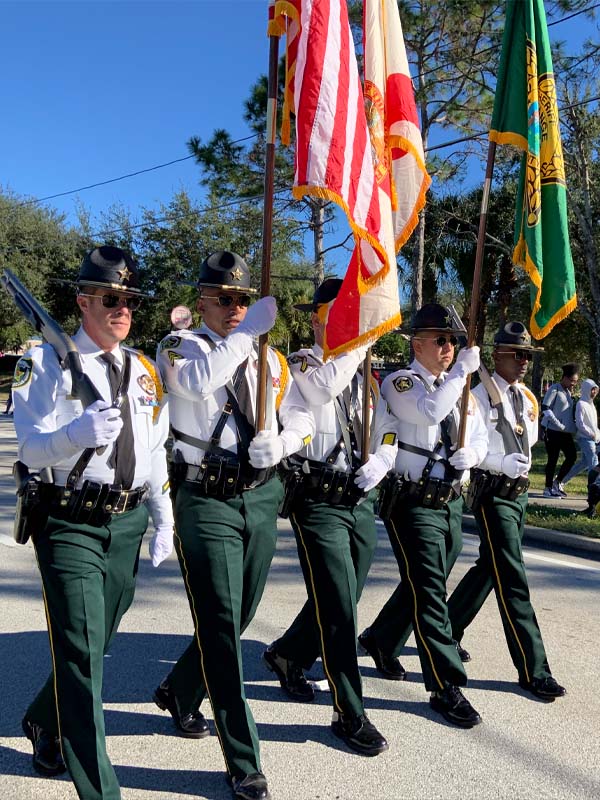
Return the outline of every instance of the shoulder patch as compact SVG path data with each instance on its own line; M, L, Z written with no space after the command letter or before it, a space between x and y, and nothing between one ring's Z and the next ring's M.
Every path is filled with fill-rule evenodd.
M11 388L16 389L21 388L29 382L32 376L33 368L33 364L32 359L28 357L19 359L16 365Z
M535 396L528 387L522 385L520 387L525 395L530 401L532 405L532 408L530 412L530 418L533 422L538 416L539 410L537 398Z
M161 341L159 348L160 352L161 352L169 348L173 348L177 347L181 344L182 338L178 336L169 336Z
M412 378L405 376L399 376L393 380L394 387L397 391L401 393L409 390L414 386Z

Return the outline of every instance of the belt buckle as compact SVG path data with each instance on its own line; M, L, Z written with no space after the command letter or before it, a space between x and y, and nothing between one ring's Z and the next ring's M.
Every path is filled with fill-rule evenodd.
M121 514L125 512L129 495L129 492L126 490L121 490L120 494L116 500L113 507L112 514Z

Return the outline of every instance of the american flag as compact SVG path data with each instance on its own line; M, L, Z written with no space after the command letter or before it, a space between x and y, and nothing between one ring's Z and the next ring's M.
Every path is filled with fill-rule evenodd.
M403 243L413 229L427 188L421 180L420 207L407 215L405 206L399 203L400 192L391 179L396 177L395 161L410 153L411 142L397 130L394 141L387 141L386 76L380 77L378 69L366 74L365 96L359 75L345 0L272 0L270 4L269 35L286 35L287 78L284 99L284 114L289 109L296 114L296 171L293 192L297 199L308 194L336 202L345 212L355 238L355 248L341 289L329 312L325 336L325 356L334 355L371 342L400 323L400 316L395 253L397 244ZM365 45L371 46L375 39L373 32L366 32ZM409 112L413 125L417 110ZM408 77L413 108L414 99ZM365 52L365 66L370 63Z

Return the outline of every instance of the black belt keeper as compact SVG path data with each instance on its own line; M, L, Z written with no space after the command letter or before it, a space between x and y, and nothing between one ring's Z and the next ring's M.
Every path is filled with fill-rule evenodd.
M491 496L513 501L528 490L530 482L527 476L522 476L511 478L503 474L496 475L479 469L473 469L471 475L471 479L466 499L467 506L472 510L477 509L485 497Z
M429 477L418 481L411 481L404 478L395 473L391 473L383 483L379 499L379 516L384 522L390 519L395 507L400 503L407 503L437 510L442 509L446 504L459 497L451 481Z
M96 527L101 527L109 523L113 515L117 515L131 511L138 507L146 498L148 490L146 485L137 489L124 490L119 486L98 483L87 480L82 483L81 489L71 489L67 487L53 485L43 488L48 497L50 515L58 518L67 520L76 524L84 524Z

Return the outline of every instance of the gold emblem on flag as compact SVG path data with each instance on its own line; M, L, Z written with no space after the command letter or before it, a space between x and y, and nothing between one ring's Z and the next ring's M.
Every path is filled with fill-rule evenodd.
M525 195L527 214L527 226L534 227L539 223L541 208L541 189L543 185L557 184L566 185L563 156L560 133L556 86L554 74L550 72L537 75L537 56L535 44L531 40L527 40L528 123L528 136L529 146L527 154L526 187Z
M370 81L366 80L364 84L364 104L371 145L376 181L381 184L388 174L388 166L385 142L384 115L384 102L378 87Z

